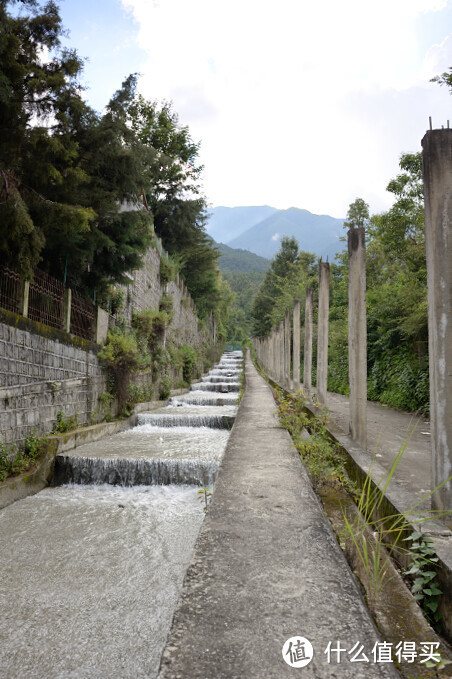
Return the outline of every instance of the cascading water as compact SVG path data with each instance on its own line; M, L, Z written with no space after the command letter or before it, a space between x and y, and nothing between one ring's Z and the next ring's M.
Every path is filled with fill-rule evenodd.
M138 679L155 677L180 588L204 514L198 496L198 485L213 485L236 411L237 392L220 393L197 389L170 401L167 406L139 416L135 428L57 456L55 483L65 483L9 506L0 513L0 568L2 573L0 631L0 674L10 679L105 678ZM234 385L242 365L241 361L224 357L202 382Z

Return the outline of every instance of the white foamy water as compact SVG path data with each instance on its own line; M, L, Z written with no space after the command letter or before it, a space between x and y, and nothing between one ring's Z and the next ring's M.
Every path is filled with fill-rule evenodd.
M46 490L16 503L0 512L0 678L5 679L149 679L156 677L160 658L186 568L204 515L195 487L168 486L136 488L65 486Z

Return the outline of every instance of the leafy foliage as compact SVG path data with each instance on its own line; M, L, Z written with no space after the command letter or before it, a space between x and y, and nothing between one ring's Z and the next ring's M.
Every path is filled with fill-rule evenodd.
M35 431L34 431L26 437L22 450L19 450L15 444L8 445L0 441L0 482L8 477L23 473L31 469L45 452L46 448L47 436L39 437Z
M442 617L439 608L440 599L442 592L437 583L437 573L435 569L436 565L439 560L433 547L431 538L419 531L415 531L405 540L410 542L409 553L411 557L410 567L405 573L412 581L411 591L421 607L424 615L429 622L437 631L441 631L441 626L440 621Z
M221 279L217 265L218 254L204 228L206 204L200 188L201 167L198 161L199 145L191 139L188 128L181 125L170 103L149 101L136 94L137 76L131 73L113 96L101 115L85 104L79 80L83 64L76 52L61 48L61 38L64 34L57 4L51 0L41 7L33 0L23 0L22 5L27 12L15 17L6 10L11 1L0 2L1 33L0 38L0 255L5 263L30 279L37 265L92 297L105 298L113 283L127 284L127 273L141 267L143 253L154 241L154 229L173 260L169 266L162 265L162 281L172 280L178 267L203 318L212 313L220 319Z

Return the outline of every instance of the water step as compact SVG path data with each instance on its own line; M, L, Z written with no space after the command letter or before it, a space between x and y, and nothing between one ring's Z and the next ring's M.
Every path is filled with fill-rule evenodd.
M231 376L223 375L225 376L217 375L209 375L201 377L202 381L202 382L211 383L219 383L217 382L232 383L237 382L237 376Z
M198 391L200 392L192 392L188 395L184 395L179 397L174 397L170 399L170 405L188 405L211 406L217 406L238 405L238 394L224 394L220 397L217 397L215 393Z
M171 413L165 414L144 413L137 416L137 425L152 425L155 427L205 427L223 429L231 429L234 423L235 416L231 415L219 415L215 414L209 415L186 414L178 411L176 415ZM170 399L174 403L178 399ZM197 405L200 402L195 401Z
M97 458L63 455L56 455L53 485L60 485L69 483L80 484L103 484L127 486L154 485L166 485L175 484L212 486L219 468L219 461L214 461L167 459L155 459Z
M204 382L191 384L191 391L198 391L221 392L221 393L238 392L240 389L240 382L218 382L214 383Z

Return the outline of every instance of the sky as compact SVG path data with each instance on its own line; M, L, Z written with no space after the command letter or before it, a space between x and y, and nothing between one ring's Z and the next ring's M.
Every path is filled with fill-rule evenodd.
M368 203L372 214L386 210L394 200L385 187L399 171L400 154L421 151L421 141L432 119L434 129L452 122L452 98L447 89L429 81L452 66L452 0L245 0L61 0L60 8L64 26L70 32L65 44L75 47L81 57L87 58L83 77L88 103L100 112L130 72L140 73L138 89L148 100L171 100L182 124L188 126L192 138L200 144L200 161L204 165L203 190L210 206L270 205L280 209L295 207L340 218L345 217L350 203L360 196Z

